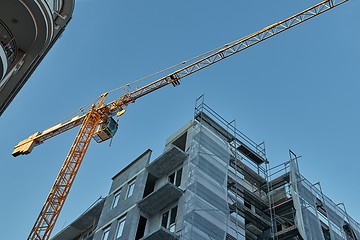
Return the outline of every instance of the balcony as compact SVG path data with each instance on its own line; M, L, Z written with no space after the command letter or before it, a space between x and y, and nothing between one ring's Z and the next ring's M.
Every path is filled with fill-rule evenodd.
M150 164L147 168L148 172L150 173L157 178L159 178L170 172L182 163L183 163L186 158L187 158L187 154L183 151L178 148L178 147L174 146L169 150L161 155Z
M158 230L152 233L145 237L141 238L141 240L165 240L163 239L170 240L174 240L178 239L177 235L162 227L161 226Z
M183 193L183 191L174 185L170 183L166 183L166 184L156 191L152 193L143 199L138 203L138 207L143 211L149 214L150 215L154 215L154 214L159 212L163 209L169 206L177 201Z
M260 227L260 225L262 229L267 229L271 227L271 221L270 217L266 215L262 212L258 210L254 211L245 206L242 206L243 211L244 213L245 219Z
M289 239L292 237L297 236L299 234L298 231L297 227L294 225L292 226L291 226L287 228L275 233L276 238L280 240L284 240Z
M99 199L87 210L74 221L71 224L64 228L58 233L53 237L52 236L51 240L74 239L78 239L79 236L82 235L87 232L89 233L87 238L83 238L86 239L93 239L91 238L90 238L93 234L99 219L102 210L105 202L105 199Z

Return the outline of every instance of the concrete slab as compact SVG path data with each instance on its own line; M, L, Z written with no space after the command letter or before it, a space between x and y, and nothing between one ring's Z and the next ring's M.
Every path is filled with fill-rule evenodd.
M151 174L158 178L159 178L170 172L182 163L183 163L186 158L187 158L187 154L186 153L175 146L174 145L171 149L161 155L151 163L148 165L147 169Z
M105 198L98 201L90 208L86 211L78 218L76 220L66 227L60 232L54 236L51 240L73 239L74 239L97 223L97 222L99 218L105 201Z
M143 211L149 214L149 215L153 215L156 213L169 206L178 200L183 193L183 191L177 187L170 183L166 183L165 185L156 191L152 193L143 199L138 203L138 207Z
M166 229L162 227L160 229L145 237L140 239L141 240L174 240L178 239L176 235L177 234L172 233Z

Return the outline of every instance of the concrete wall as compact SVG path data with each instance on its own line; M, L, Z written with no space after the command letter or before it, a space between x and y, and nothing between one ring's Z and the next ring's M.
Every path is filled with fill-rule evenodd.
M142 213L143 216L147 218L147 223L145 232L145 236L146 236L156 231L160 228L161 224L162 214L163 212L172 208L177 205L178 207L176 228L175 232L181 231L182 225L182 219L185 212L185 199L182 195L177 203L172 204L159 212L153 215L149 216L145 213ZM154 192L163 186L168 182L168 176L176 170L177 171L182 166L182 175L180 189L185 190L187 185L188 171L188 160L185 160L182 164L178 166L173 166L176 168L169 172L162 177L156 180L154 190ZM166 144L164 151L170 150L173 146L172 143L185 133L188 132L187 136L186 145L186 149L188 149L190 145L189 145L191 134L190 135L192 125L192 121L183 126L180 130L173 134L167 139Z
M153 216L148 216L144 213L143 216L148 218L145 234L145 236L157 230L158 230L161 225L161 220L163 212L164 212L172 208L177 205L178 206L177 219L176 231L180 230L181 228L181 224L177 224L182 221L182 218L185 206L185 204L184 206L185 200L182 195L177 203L175 203L167 207L156 214L152 215ZM182 165L180 165L175 169L177 170L181 167L183 168L181 181L181 185L179 187L180 189L185 190L186 188L186 179L188 174L186 160L185 161ZM154 191L158 190L160 188L168 182L168 175L173 172L171 172L156 181Z
M103 230L110 226L110 232L109 239L114 239L117 229L118 221L122 216L126 215L126 219L123 234L119 239L134 239L136 232L140 214L140 211L136 205L136 203L142 199L146 181L148 175L145 169L149 162L151 154L151 151L136 160L119 174L114 177L109 193L104 205L99 221L97 230L94 236L94 240L101 240L103 235ZM136 178L134 192L129 198L126 198L129 183L132 179ZM114 193L121 189L120 199L118 205L114 208L112 208L114 197Z

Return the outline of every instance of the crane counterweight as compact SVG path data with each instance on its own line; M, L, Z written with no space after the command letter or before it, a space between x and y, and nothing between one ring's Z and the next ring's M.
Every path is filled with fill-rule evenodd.
M26 139L18 143L14 148L12 155L15 157L19 156L20 155L25 155L29 154L38 143L33 139L41 134L40 132L36 132L36 133L30 136Z

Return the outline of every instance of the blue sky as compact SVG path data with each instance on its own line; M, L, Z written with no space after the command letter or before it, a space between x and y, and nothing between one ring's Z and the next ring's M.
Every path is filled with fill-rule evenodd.
M345 202L348 211L356 220L360 221L358 168L360 170L359 141L360 132L359 95L360 22L358 18L360 2L353 0L301 25L182 80L179 88L170 86L146 96L130 106L120 121L119 130L110 147L108 142L101 144L92 142L53 233L57 232L70 223L100 196L106 196L111 183L111 177L148 148L153 149L153 159L162 152L166 138L193 117L195 99L204 93L207 104L229 121L236 119L236 127L257 142L265 141L271 167L288 160L288 149L303 157L299 160L301 173L313 182L320 181L324 192L336 202ZM45 130L105 92L190 58L261 29L316 3L316 1L238 1L234 0L220 1L168 1L162 0L147 1L83 0L77 2L73 18L65 32L48 54L13 102L0 119L1 136L0 153L0 183L2 197L0 203L0 228L3 239L26 239L76 134L76 129L58 136L37 147L30 155L15 158L11 156L12 149L20 141L37 131Z

